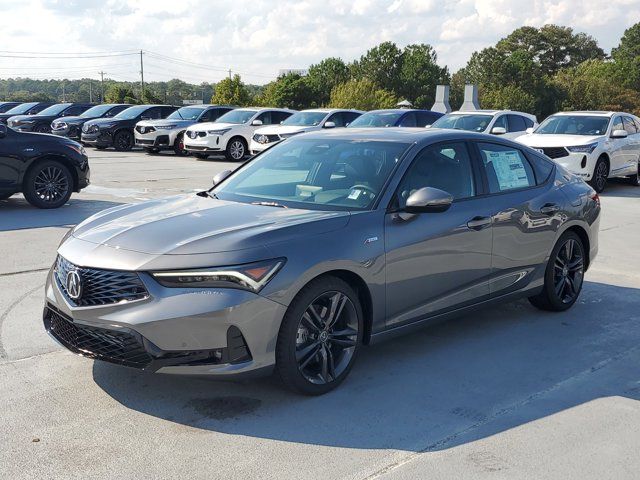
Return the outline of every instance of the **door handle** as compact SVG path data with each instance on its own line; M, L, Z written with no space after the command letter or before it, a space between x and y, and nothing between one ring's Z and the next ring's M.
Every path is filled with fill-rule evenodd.
M559 211L560 210L560 206L556 204L550 203L548 203L541 207L540 211L542 214L549 215L553 214Z
M474 230L481 230L491 225L492 221L491 217L476 216L467 222L467 228Z

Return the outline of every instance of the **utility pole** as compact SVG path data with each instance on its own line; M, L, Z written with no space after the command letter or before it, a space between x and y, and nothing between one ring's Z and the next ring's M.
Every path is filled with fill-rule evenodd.
M92 92L92 82L90 78L89 83L89 89L90 99L90 103L93 103Z
M232 70L230 69L228 70L229 76L229 80L232 80Z
M62 86L62 103L66 103L65 90L65 84L63 79Z
M144 78L143 57L143 50L140 50L140 60L141 88L141 94L140 98L141 102L144 102Z
M100 71L99 73L101 76L101 103L104 103L104 73L106 72Z

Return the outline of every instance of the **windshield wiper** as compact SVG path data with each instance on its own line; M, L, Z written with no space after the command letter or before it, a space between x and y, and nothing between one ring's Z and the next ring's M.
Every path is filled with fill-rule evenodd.
M267 206L283 208L288 208L287 206L271 201L256 201L258 202L253 202L250 204L254 205Z
M209 190L207 191L205 191L197 192L196 195L202 197L208 197L214 199L219 200L219 198L213 191Z

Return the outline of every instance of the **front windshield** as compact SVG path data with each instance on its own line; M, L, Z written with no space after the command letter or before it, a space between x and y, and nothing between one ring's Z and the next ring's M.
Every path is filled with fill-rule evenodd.
M453 129L479 132L483 132L492 120L493 116L489 115L480 115L476 114L462 115L456 114L454 115L445 115L434 122L431 126L433 128L438 128Z
M213 191L219 199L245 203L274 204L281 206L314 210L360 210L370 208L381 193L383 186L394 170L408 144L382 141L333 139L292 139L274 146L239 170Z
M113 105L107 105L98 105L90 108L81 114L80 117L87 118L92 118L101 117L113 108Z
M37 105L37 102L33 102L31 103L25 103L18 105L11 109L6 112L8 114L12 114L16 115L23 114L30 110L32 108Z
M117 119L129 120L135 118L144 112L150 107L142 105L140 106L133 106L126 109L121 112L112 118Z
M243 110L237 109L229 112L221 116L217 119L215 123L219 123L242 124L247 123L255 114L258 111L254 110Z
M293 126L317 126L324 119L327 114L326 112L303 112L305 111L294 114L282 122L282 125Z
M369 112L360 116L347 126L351 128L374 127L389 127L394 126L403 114L404 113L388 112Z
M609 117L599 116L573 115L557 115L548 117L534 132L536 134L557 134L580 135L585 135L589 136L596 135L602 135L606 133L609 122Z
M188 107L182 107L170 114L166 119L185 120L193 120L193 121L197 120L202 113L206 110L202 108Z
M64 111L65 110L71 105L69 104L56 104L46 108L37 114L38 115L44 116L51 115L57 115Z

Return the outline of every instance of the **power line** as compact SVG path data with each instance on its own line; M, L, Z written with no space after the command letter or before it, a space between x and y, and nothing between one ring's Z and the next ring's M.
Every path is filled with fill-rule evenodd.
M33 59L76 59L97 58L116 57L138 55L138 53L119 53L117 54L107 54L95 55L79 56L75 55L55 56L29 55L14 55L0 54L0 58L10 58Z

